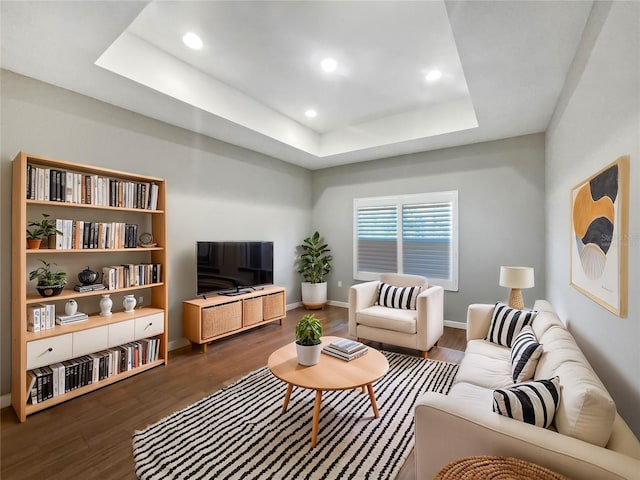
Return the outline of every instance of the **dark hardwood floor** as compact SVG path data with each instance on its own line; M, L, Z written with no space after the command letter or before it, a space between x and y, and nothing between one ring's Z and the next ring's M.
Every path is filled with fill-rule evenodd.
M281 346L294 340L294 327L298 319L309 311L300 308L289 311L281 326L276 322L210 344L206 353L188 347L170 353L168 365L155 368L147 372L30 416L25 423L20 424L11 408L1 409L1 478L6 480L31 479L135 479L131 442L132 433L170 414L231 383L250 372L264 366L270 353ZM429 358L458 363L462 357L466 343L464 330L447 328L439 344L429 352ZM325 335L347 336L347 309L330 305L325 310L313 312L323 322ZM415 479L414 460L411 453L397 479L404 480ZM370 342L372 347L416 355L416 351Z

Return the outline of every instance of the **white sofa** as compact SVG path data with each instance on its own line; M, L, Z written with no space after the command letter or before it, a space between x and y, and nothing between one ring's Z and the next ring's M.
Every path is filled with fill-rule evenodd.
M381 275L380 281L372 281L350 286L349 299L349 317L348 321L349 335L361 339L366 339L422 351L422 357L427 358L427 353L438 341L443 334L444 324L444 289L440 286L429 285L427 278L415 275L387 273ZM416 300L416 309L390 308L377 304L378 290L381 282L397 287L409 287L420 286L422 290Z
M533 309L540 311L532 322L533 331L544 349L535 370L534 381L558 376L560 380L560 402L552 425L547 429L528 424L493 412L493 390L512 385L510 349L484 340L489 330L494 305L475 304L469 307L467 322L467 348L456 378L448 395L425 393L415 405L415 452L417 479L431 479L445 465L460 458L478 455L493 455L517 457L543 466L574 479L640 479L640 442L617 412L613 401L571 335L547 301L537 301Z

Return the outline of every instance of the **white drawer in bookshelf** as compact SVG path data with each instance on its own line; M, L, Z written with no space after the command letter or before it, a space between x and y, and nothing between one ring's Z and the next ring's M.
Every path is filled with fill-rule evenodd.
M135 325L134 320L130 320L108 325L108 348L116 347L125 344L134 340L135 334Z
M87 330L75 332L73 334L73 356L76 357L93 353L108 348L108 326L102 326Z
M161 334L164 332L164 312L159 312L148 316L140 317L135 319L134 336L134 340L136 340Z
M27 369L32 369L37 368L68 359L73 357L73 334L66 334L58 336L30 342L27 343Z

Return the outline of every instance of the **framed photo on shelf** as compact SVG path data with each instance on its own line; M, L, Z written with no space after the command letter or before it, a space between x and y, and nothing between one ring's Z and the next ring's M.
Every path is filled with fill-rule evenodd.
M571 191L570 285L616 315L623 317L627 316L628 241L629 175L629 155L619 157L619 158L574 187Z

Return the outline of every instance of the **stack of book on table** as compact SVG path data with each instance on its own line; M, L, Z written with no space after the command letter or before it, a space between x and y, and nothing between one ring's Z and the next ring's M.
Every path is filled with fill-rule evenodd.
M366 354L368 351L366 345L356 341L348 339L338 339L323 347L323 353L336 357L346 361L350 361L361 356Z
M87 320L88 316L86 313L78 312L72 315L56 315L56 324L60 325L64 325L75 322Z

